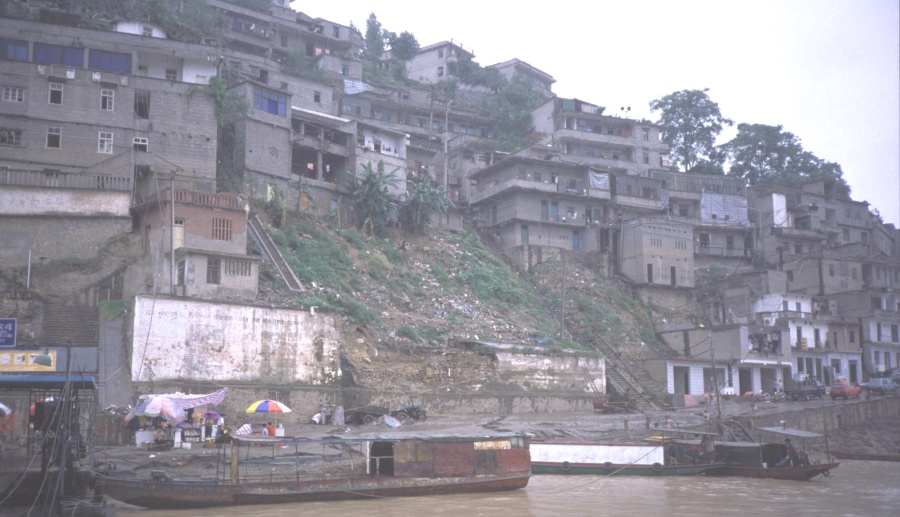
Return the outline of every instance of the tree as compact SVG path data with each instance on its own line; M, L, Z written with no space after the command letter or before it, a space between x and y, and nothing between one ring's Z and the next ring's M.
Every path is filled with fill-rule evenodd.
M398 35L394 33L388 33L387 39L390 45L393 57L401 61L408 61L412 59L418 54L420 47L419 43L413 34L405 31Z
M378 63L385 50L385 41L383 33L382 24L378 21L374 12L369 15L366 23L365 42L363 53L363 57L373 63Z
M723 129L724 125L733 126L733 121L722 116L718 104L711 100L707 94L708 89L702 90L682 90L651 101L650 106L652 112L661 111L659 123L662 128L663 141L669 145L674 165L684 167L685 172L690 172L701 163L705 161L712 165L720 165L722 157L716 150L716 139ZM708 170L708 165L703 168Z
M444 213L452 206L452 202L447 198L443 186L433 184L431 179L426 177L416 182L409 183L409 187L405 194L405 198L401 208L401 216L410 227L414 234L422 234L431 223L431 215L435 212Z
M532 111L537 108L542 99L541 94L534 90L530 83L520 78L516 77L505 87L501 89L495 99L484 107L485 115L493 119L494 123L495 136L498 141L498 148L503 151L514 151L523 147L528 144L527 134L533 129Z
M797 187L809 182L821 179L836 181L838 194L848 198L850 191L850 187L843 178L840 165L832 162L828 162L803 149L800 139L780 126L740 123L738 127L738 133L732 140L721 146L730 164L729 175L745 178L749 184L770 183L782 186Z
M363 171L357 175L347 170L347 177L344 186L350 193L357 220L357 225L366 235L378 235L386 226L389 220L397 215L399 207L395 198L390 192L390 188L395 187L399 181L396 175L397 169L389 173L385 172L384 162L380 160L374 168L371 161L363 166Z

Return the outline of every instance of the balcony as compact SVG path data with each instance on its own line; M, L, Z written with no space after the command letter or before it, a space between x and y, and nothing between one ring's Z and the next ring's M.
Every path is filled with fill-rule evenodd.
M620 205L641 209L660 210L664 209L662 202L656 199L650 199L632 196L618 194L613 197L614 202Z
M321 138L300 134L296 132L291 135L291 142L296 145L317 150L326 153L338 155L345 158L350 156L350 151L347 147Z
M30 186L46 188L65 188L110 191L130 191L132 187L131 177L117 177L103 174L69 173L54 171L0 170L0 185Z
M555 136L562 142L571 141L585 142L610 145L616 145L631 148L635 147L635 138L632 136L627 136L611 135L603 133L596 133L584 130L570 129L559 129L555 132Z
M694 253L697 255L701 255L727 257L733 257L737 258L742 257L748 257L752 254L752 250L747 250L735 248L729 248L725 246L715 246L699 244L694 244Z
M815 240L821 240L825 238L823 233L816 230L811 230L794 228L774 227L774 235L779 236L793 238Z
M499 194L506 191L514 189L519 190L530 190L538 192L553 193L557 193L558 189L556 184L531 181L530 180L512 179L487 188L479 192L471 194L469 200L470 204L474 204Z

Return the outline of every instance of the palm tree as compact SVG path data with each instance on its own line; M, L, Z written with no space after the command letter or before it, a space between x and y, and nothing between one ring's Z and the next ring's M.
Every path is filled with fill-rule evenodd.
M444 213L454 205L446 195L443 186L434 184L430 178L426 177L416 182L411 182L405 194L405 199L401 208L401 215L415 234L422 234L431 222L431 215L435 212Z
M357 225L366 235L375 235L382 231L388 221L397 215L399 208L396 198L390 193L390 188L395 188L399 180L396 176L397 169L389 173L385 172L384 162L380 160L375 168L371 161L363 166L363 171L358 175L348 170L344 186L350 193L353 206L353 211L356 215Z

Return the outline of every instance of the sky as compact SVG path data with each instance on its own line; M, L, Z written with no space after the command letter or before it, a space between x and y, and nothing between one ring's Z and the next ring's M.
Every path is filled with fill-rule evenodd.
M560 97L577 99L607 107L606 114L625 113L619 108L631 106L630 117L659 120L649 109L650 101L677 91L709 88L708 95L736 125L720 134L719 144L732 139L738 123L779 125L799 138L804 148L822 159L840 164L854 200L868 201L886 222L900 228L900 3L896 0L757 0L751 1L649 0L582 2L559 0L551 4L518 4L463 0L436 4L398 0L387 2L348 0L329 2L297 0L291 7L308 15L356 27L364 32L369 13L374 13L384 29L399 33L407 30L415 36L422 47L449 39L475 54L475 61L485 66L517 58L555 77L554 92Z

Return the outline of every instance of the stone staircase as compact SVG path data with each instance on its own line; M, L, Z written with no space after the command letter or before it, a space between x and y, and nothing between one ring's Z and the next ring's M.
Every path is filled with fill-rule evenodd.
M286 261L276 245L264 227L257 214L253 214L248 221L248 229L250 235L263 251L264 258L270 262L284 281L286 286L292 291L296 291L301 292L305 290L298 278Z

